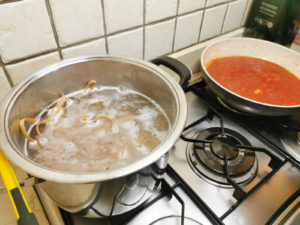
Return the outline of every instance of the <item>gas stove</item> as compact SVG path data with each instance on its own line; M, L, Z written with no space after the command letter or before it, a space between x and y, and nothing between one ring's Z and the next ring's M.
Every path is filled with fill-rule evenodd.
M284 206L293 201L297 202L299 209L299 199L300 177L299 162L296 157L284 148L284 142L288 140L285 133L299 133L300 126L289 126L289 118L270 118L244 115L227 108L206 88L205 83L201 82L189 88L186 94L189 106L189 116L186 128L177 144L170 154L169 164L190 187L198 198L202 200L213 213L215 220L210 222L222 224L262 224L271 223L282 213ZM298 141L296 135L292 135L290 140L293 144ZM285 137L282 141L279 137Z
M299 224L300 187L299 138L300 120L298 114L291 117L273 118L245 115L227 107L210 92L203 80L190 86L186 90L186 97L188 104L188 118L187 125L180 138L169 152L169 163L158 190L143 206L128 213L107 219L91 219L67 213L61 210L65 224L107 224L116 225L165 224L169 225L217 224Z

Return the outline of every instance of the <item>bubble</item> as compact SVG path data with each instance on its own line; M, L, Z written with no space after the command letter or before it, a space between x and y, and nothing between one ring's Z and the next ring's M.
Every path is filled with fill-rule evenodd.
M35 161L42 164L47 167L63 171L79 172L105 170L125 166L130 163L138 160L151 152L168 133L170 126L169 121L165 113L155 101L146 96L125 87L115 87L101 86L85 94L81 91L75 92L67 96L72 100L66 103L59 113L55 115L53 121L42 126L40 130L43 139L34 138L39 140L39 144L30 142L25 147L28 154ZM43 110L35 117L39 119L44 115L45 119L50 118L49 109L55 107L59 99ZM123 141L127 139L134 138L140 142L132 140L128 142L122 152ZM113 123L107 119L103 119L93 120L94 117L110 117ZM163 121L157 125L157 118ZM88 115L85 121L82 119L84 115ZM147 139L147 143L141 143L143 139ZM34 130L34 125L28 130Z

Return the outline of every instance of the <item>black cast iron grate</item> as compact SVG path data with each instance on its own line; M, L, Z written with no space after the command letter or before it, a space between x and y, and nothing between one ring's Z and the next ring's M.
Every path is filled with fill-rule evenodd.
M260 182L253 187L253 189L254 189L258 188L255 186L260 186L262 182L263 183L276 171L284 164L280 159L267 150L263 148L260 148L252 146L237 145L236 148L250 150L256 152L262 152L268 155L270 158L269 166L272 170L269 174L269 176L264 177ZM237 204L235 204L233 209L231 209L231 211L239 205L252 191L245 192L242 187L235 182L230 176L228 172L228 161L226 155L226 150L224 153L225 166L224 164L223 171L225 176L229 184L231 184L234 190L233 195L233 197L237 200L238 200ZM216 115L219 119L220 123L220 135L224 135L224 121L221 115L216 111L212 108L208 108L206 115L205 115L185 128L185 131L197 125L206 120L212 120ZM194 139L188 138L181 134L181 138L185 141L195 143L211 143L211 140L199 139ZM228 214L226 213L220 218L225 218ZM202 150L204 150L200 148L197 148L197 151Z

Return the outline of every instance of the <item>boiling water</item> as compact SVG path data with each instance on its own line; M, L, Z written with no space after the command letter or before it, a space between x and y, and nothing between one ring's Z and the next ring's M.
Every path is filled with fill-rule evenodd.
M99 87L86 93L82 91L71 94L57 115L52 115L51 109L55 111L58 100L39 114L36 119L40 121L51 118L54 119L50 122L39 126L42 138L37 135L35 131L36 124L29 128L30 135L37 141L31 142L27 141L25 149L27 155L35 161L47 167L62 171L83 172L91 171L108 170L115 167L119 167L137 160L150 152L159 145L168 132L170 127L168 119L164 112L156 102L144 95L126 88L110 87Z

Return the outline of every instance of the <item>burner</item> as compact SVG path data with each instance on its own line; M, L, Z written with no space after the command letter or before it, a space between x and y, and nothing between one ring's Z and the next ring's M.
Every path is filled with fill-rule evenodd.
M223 159L227 158L227 160L236 158L238 154L238 150L235 146L236 144L240 144L239 143L235 143L235 139L229 136L216 136L212 141L211 147L211 151L218 157L221 159Z
M253 179L256 174L257 168L257 160L253 151L236 147L236 146L241 145L249 146L251 145L247 139L240 134L232 130L225 128L223 136L220 128L213 127L201 131L195 138L199 140L208 140L212 143L201 143L189 144L187 148L188 152L188 161L193 170L203 178L219 186L229 187L231 186L228 182L224 171L225 165L225 159L227 159L228 174L237 184L241 184L249 182Z

